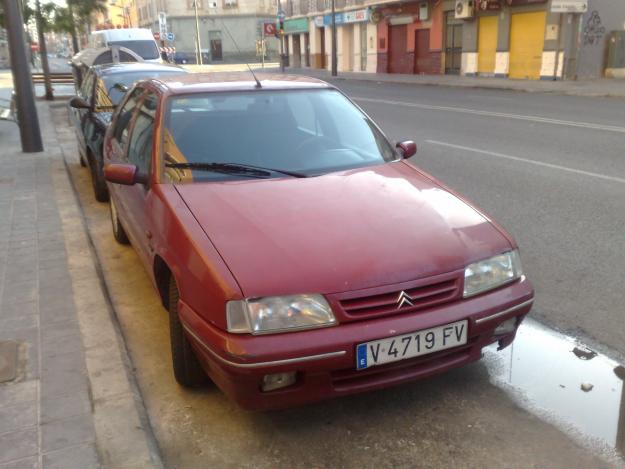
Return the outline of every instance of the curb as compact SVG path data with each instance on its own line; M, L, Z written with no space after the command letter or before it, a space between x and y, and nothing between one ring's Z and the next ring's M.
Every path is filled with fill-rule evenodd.
M513 91L525 93L539 93L583 97L625 98L625 80L618 92L610 91L601 91L596 88L587 90L559 88L548 89L544 87L544 83L535 87L528 86L521 82L510 82L500 78L501 83L475 82L481 78L475 78L465 82L444 82L433 79L420 80L416 79L409 79L414 75L396 75L367 73L341 72L337 77L333 77L327 72L317 69L295 69L287 68L286 72L295 75L305 75L324 80L372 82L422 86L435 86L453 88L479 89ZM557 81L552 83L565 84L578 82ZM617 79L613 82L621 84ZM518 83L518 87L510 83Z
M70 158L58 135L59 130L52 119L50 108L64 107L65 103L42 105L54 130L54 137L60 150L61 159L53 162L53 182L64 234L74 298L84 349L91 394L97 446L102 465L106 468L139 468L152 467L160 469L164 467L139 388L132 370L132 363L115 313L78 196L69 170Z

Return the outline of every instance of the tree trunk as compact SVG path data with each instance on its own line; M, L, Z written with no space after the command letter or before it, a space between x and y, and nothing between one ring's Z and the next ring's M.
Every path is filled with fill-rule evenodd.
M52 100L54 99L50 76L50 72L48 58L47 49L45 41L44 27L39 0L36 0L36 15L38 35L40 53L43 72L44 76L45 96L45 100Z
M70 17L72 20L72 24L70 33L72 40L72 47L75 55L79 52L79 47L76 29L74 21L73 11L72 6L70 2L69 1L67 5Z

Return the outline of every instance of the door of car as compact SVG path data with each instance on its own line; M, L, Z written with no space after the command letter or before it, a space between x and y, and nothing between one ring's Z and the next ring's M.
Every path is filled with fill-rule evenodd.
M112 123L110 145L107 149L108 155L108 159L113 163L128 163L127 156L131 127L134 122L134 117L138 111L142 96L145 90L138 87L131 91L125 100L122 101L120 109ZM118 215L121 219L126 230L126 233L134 246L138 245L139 241L132 226L133 220L129 217L127 208L128 203L125 197L126 193L123 186L116 184L110 184L109 191L114 203L116 204Z
M82 109L70 108L73 122L81 154L86 151L85 127L92 111L91 109ZM85 100L90 106L93 106L93 90L95 78L95 73L91 70L89 70L86 75L78 92L78 96Z
M147 90L143 95L133 120L128 144L127 159L128 163L136 166L139 179L145 182L129 186L125 186L121 188L125 202L125 209L132 220L132 228L137 241L135 247L146 263L150 264L153 251L152 239L153 233L153 226L150 215L153 202L153 194L150 186L152 166L152 157L154 145L155 120L158 101L158 96L153 90Z

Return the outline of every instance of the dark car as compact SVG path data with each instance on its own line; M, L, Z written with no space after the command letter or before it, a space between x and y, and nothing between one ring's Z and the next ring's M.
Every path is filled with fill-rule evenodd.
M523 275L516 243L500 226L437 180L405 160L417 151L413 141L392 144L370 118L335 87L318 80L280 75L260 75L258 84L247 73L226 75L197 73L178 78L138 82L116 110L104 143L105 173L111 192L111 216L115 240L133 244L169 314L174 375L181 385L197 385L209 377L225 392L247 409L273 409L390 386L439 373L481 359L482 348L497 341L501 349L513 341L517 328L532 306L534 294L530 281Z
M162 77L168 75L187 73L184 69L170 65L139 63L118 63L92 66L87 71L80 87L77 91L77 96L70 100L70 118L74 125L78 142L81 165L89 167L96 200L103 202L108 200L108 192L103 175L102 148L105 133L115 107L119 102L127 89L137 80L153 77Z

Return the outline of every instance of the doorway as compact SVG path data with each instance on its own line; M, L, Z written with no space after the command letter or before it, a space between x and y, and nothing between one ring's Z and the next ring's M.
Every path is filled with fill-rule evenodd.
M407 35L407 25L390 25L389 28L388 61L388 73L411 73L407 63L407 45L406 41Z
M445 74L453 74L457 75L460 73L462 52L462 20L456 20L454 11L449 11L445 13L445 25L446 29L445 40Z
M222 46L221 31L209 31L210 58L211 62L219 61L223 60Z
M424 74L432 71L428 70L430 63L430 53L429 48L430 30L428 29L420 29L415 31L415 51L414 74Z
M293 67L300 68L302 63L301 58L301 51L300 34L292 34L293 54Z
M326 61L325 32L325 27L321 27L320 29L319 27L320 41L320 67L321 69L325 69L327 65Z
M362 22L359 26L360 30L360 71L366 71L367 63L367 23Z

